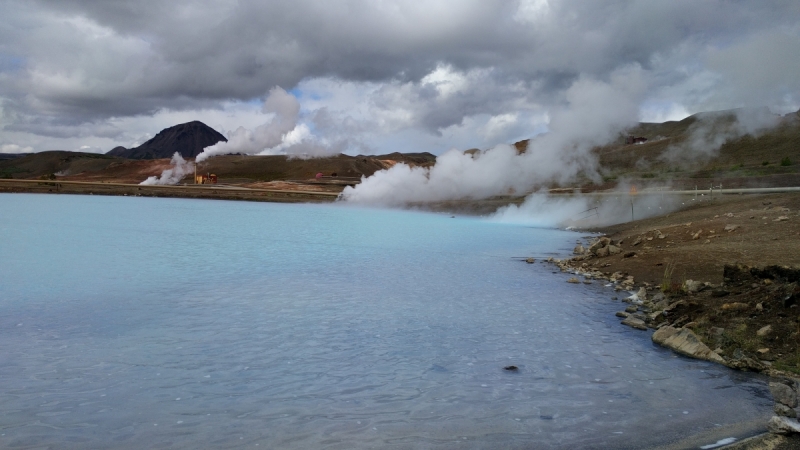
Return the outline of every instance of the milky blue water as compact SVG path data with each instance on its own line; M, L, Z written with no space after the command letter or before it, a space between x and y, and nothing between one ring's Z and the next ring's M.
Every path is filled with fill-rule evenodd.
M0 448L28 448L640 448L673 442L679 438L743 421L767 420L771 406L762 380L703 362L678 357L651 344L648 333L622 327L613 315L623 304L611 300L612 291L598 285L570 285L547 264L526 264L517 257L564 254L574 245L575 233L498 224L478 218L321 205L301 205L119 197L2 194L0 204ZM512 363L520 368L515 374L501 369Z

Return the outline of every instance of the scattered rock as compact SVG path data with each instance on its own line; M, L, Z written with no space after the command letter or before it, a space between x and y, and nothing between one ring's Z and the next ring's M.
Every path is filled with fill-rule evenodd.
M711 241L708 239L707 239L702 243L705 244L709 244Z
M513 365L511 365L503 368L503 370L510 371L517 371L518 369L518 367Z
M654 323L658 320L664 315L663 311L657 311L650 314L646 317L645 322L650 324Z
M593 243L590 246L588 250L589 253L597 254L598 250L607 246L610 244L610 239L606 237L601 237Z
M761 328L756 332L757 336L762 337L766 336L771 333L772 329L771 325L767 325Z
M632 244L632 246L638 246L642 241L641 237L637 237Z
M632 251L631 251L623 254L623 258L628 258L636 256L636 252Z
M642 304L646 299L646 290L643 286L639 291L624 299L626 301L630 303L637 304Z
M620 322L624 325L630 326L630 327L642 330L647 330L647 326L643 320L631 316Z
M625 318L629 317L629 313L628 313L624 311L618 311L615 315L618 317Z
M773 416L770 420L767 425L769 431L773 433L780 434L785 434L800 433L800 423L796 420L792 418L780 416Z
M723 358L715 353L700 340L695 333L686 328L677 329L671 326L665 326L658 329L652 336L652 340L658 344L672 349L681 354L696 358L724 364L725 362Z
M782 382L769 382L769 388L775 401L791 408L797 407L798 403L797 394L793 388Z
M794 409L780 403L774 403L774 411L776 415L786 417L793 418L797 418L797 413Z
M586 253L586 249L580 244L578 244L573 250L573 254L581 255L585 253Z
M670 300L661 292L657 292L650 300L653 308L658 310L662 310L668 306Z
M526 261L528 264L531 264L535 263L535 259L531 257L529 258L527 258Z
M749 309L749 307L746 303L738 302L734 302L730 303L726 303L721 306L722 311L743 311ZM713 296L713 291L712 294Z
M609 247L603 247L596 249L594 252L595 255L599 257L604 257L609 255Z
M730 225L725 225L724 230L724 231L731 232L735 230L740 227L737 225L732 225L728 224Z
M788 216L780 216L777 218L773 220L776 222L781 221L785 221L789 219Z
M621 253L621 249L618 246L612 245L607 246L608 252L609 255L613 255Z
M567 280L568 283L579 284L580 282L577 277L572 277Z
M692 235L692 239L694 240L698 240L702 232L702 230L699 230L699 231Z
M743 370L761 371L765 369L766 365L747 356L740 348L736 348L732 355L732 359L727 361L727 365L732 368Z
M634 313L638 311L638 306L634 305L631 305L627 307L626 306L625 311L627 313Z
M684 288L687 292L694 293L698 292L704 287L705 287L703 283L699 281L695 281L690 279L687 279L684 283Z

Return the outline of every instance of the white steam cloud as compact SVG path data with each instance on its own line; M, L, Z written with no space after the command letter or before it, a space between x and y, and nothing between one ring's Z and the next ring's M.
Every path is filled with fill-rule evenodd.
M163 171L160 177L152 176L141 182L140 185L174 185L179 183L184 177L192 172L194 167L192 163L187 161L177 152L175 152L171 160L172 168Z
M298 122L300 118L300 104L296 98L279 87L274 87L270 92L262 108L262 112L273 115L270 120L252 130L241 127L230 133L227 142L222 141L206 148L196 158L196 162L201 162L212 156L233 153L253 155L284 154L297 157L316 157L339 153L342 145L327 145L323 142L317 142L307 126Z
M399 206L411 203L463 199L481 199L504 194L530 192L533 188L551 183L562 184L573 182L580 173L597 179L597 160L590 150L595 146L604 144L617 137L620 130L638 123L639 105L645 89L640 67L636 66L618 70L605 82L581 76L565 93L564 105L551 111L548 132L533 139L525 153L518 154L512 146L502 145L473 155L451 150L439 156L432 168L411 167L402 163L378 172L355 187L346 187L342 194L342 200L357 203Z
M616 195L548 195L545 191L529 195L521 205L512 204L500 208L489 217L492 221L538 227L578 227L583 228L601 226L642 219L670 212L680 206L682 202L691 201L688 197L684 198L670 195L663 196L656 193L633 195L623 193Z
M686 166L699 162L704 162L716 156L719 150L726 142L748 135L756 136L780 123L781 118L766 108L745 108L732 111L724 111L699 114L696 122L689 127L689 135L686 141L670 146L659 158L664 161Z

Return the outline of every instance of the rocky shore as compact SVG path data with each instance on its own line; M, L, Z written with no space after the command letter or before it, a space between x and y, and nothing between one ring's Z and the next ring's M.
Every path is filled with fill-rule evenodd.
M692 204L683 210L659 217L595 230L599 235L588 236L577 243L570 258L548 260L563 272L573 274L566 282L575 283L601 282L613 289L612 298L621 301L621 309L616 314L624 325L643 330L653 330L652 341L685 356L711 361L736 369L764 373L774 378L770 388L776 401L775 414L768 427L771 432L790 436L778 439L766 436L739 448L797 448L800 429L798 402L800 387L800 250L800 195L722 198L718 203Z
M800 339L800 285L800 269L777 266L754 268L738 265L724 266L723 283L715 284L687 279L678 283L656 285L646 281L637 284L633 276L619 271L611 273L592 268L580 257L564 260L551 260L564 272L569 272L584 278L572 277L567 282L575 283L599 280L610 282L615 290L625 294L614 297L627 303L624 309L616 313L622 324L642 330L653 329L652 341L687 356L719 363L732 368L778 375L797 374L800 360L797 350ZM613 240L603 236L588 250L602 253L619 251Z

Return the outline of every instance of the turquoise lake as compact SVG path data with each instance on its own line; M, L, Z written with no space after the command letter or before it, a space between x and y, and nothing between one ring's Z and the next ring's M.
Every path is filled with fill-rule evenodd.
M673 443L700 432L726 437L742 423L766 423L773 407L764 379L709 363L677 356L652 344L649 333L621 326L614 314L625 305L610 298L618 293L599 284L573 286L541 258L568 255L580 233L495 223L478 217L328 205L282 204L123 197L1 194L0 212L0 448L258 448L305 449L642 448ZM502 370L508 364L520 367L516 373ZM536 256L536 264L527 264L520 258Z

